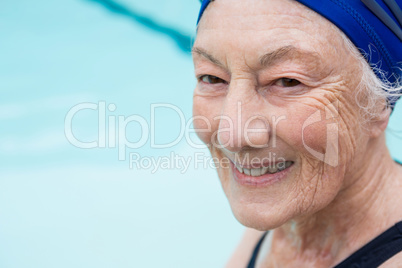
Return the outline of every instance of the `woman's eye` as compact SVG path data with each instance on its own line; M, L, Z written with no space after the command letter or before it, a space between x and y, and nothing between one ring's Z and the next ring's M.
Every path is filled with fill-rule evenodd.
M204 75L200 77L200 80L206 83L211 84L225 83L227 82L222 79L218 77L210 75Z
M278 79L275 83L275 85L277 85L283 87L294 87L302 83L298 81L299 80L288 78L280 78L282 79Z

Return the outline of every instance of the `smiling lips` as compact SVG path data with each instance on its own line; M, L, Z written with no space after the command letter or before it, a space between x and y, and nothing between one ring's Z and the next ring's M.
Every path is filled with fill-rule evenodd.
M267 166L262 165L261 167L255 168L247 168L243 167L238 163L231 162L233 174L235 179L239 184L251 186L266 186L275 182L285 177L295 162L291 161L281 161L283 162L272 163Z
M269 174L273 174L284 170L292 165L294 163L291 161L282 161L284 162L280 162L273 164L272 164L258 168L247 168L241 167L239 163L234 163L235 166L239 172L250 176L257 177L269 173Z

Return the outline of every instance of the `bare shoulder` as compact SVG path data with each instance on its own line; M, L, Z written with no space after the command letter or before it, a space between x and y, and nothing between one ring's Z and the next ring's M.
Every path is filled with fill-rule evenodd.
M397 268L402 267L402 252L401 252L397 254L380 266L382 268Z
M247 228L244 233L242 238L239 244L235 250L233 254L229 260L226 266L228 268L242 268L246 267L249 261L253 251L256 245L263 234L265 232L258 231L253 229Z

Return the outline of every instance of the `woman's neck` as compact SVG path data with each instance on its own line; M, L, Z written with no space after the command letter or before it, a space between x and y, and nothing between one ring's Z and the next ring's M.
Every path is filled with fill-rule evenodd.
M340 192L332 203L324 209L314 214L293 220L274 230L269 258L274 257L275 261L281 263L311 263L311 267L325 267L334 266L375 237L402 219L402 211L396 205L402 203L402 170L391 158L386 147L385 138L375 142L365 154L364 165L357 169L353 174L346 177L344 182L350 182Z

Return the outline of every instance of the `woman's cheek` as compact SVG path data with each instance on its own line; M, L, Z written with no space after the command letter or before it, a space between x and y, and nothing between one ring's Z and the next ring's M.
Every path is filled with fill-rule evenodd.
M214 137L214 133L217 133L219 126L219 119L220 112L219 103L214 102L214 100L209 98L205 98L197 96L194 96L193 103L193 122L194 128L198 136L202 142L208 145L213 143Z
M328 144L334 142L327 139L333 139L332 135L328 135L328 131L332 131L332 129L328 123L324 121L320 121L311 124L302 126L301 134L302 142L304 149L308 150L312 154L318 156L327 153L327 148L326 148Z

